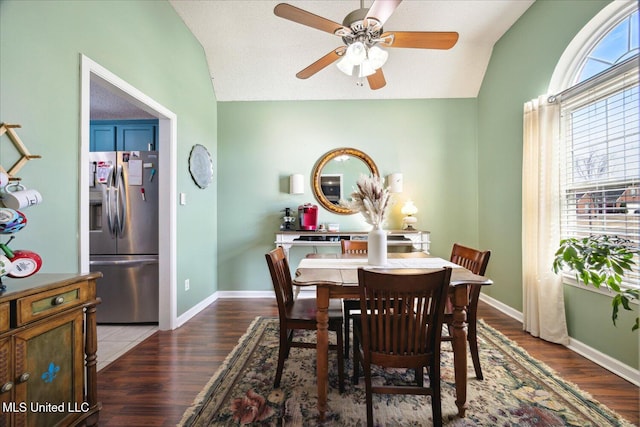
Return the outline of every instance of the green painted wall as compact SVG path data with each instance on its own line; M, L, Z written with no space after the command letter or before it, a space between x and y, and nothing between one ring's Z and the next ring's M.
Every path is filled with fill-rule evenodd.
M311 193L310 179L314 164L326 152L338 147L352 147L365 151L376 163L382 176L395 172L403 172L405 191L397 196L388 228L399 228L401 224L400 208L407 199L412 198L419 210L417 227L432 231L432 254L448 257L454 240L475 246L478 242L477 213L477 194L476 101L472 99L450 100L264 102L222 102L218 104L219 124L219 249L219 284L221 290L272 290L264 256L272 247L285 207L296 208L305 202L317 203ZM369 230L361 215L341 216L320 208L319 219L321 223L339 223L342 230ZM288 195L288 176L294 173L304 173L306 180L305 195ZM309 249L293 248L292 265Z
M86 55L176 114L178 118L177 191L187 193L188 204L177 208L178 260L177 280L180 285L186 277L191 279L191 290L186 292L178 285L178 315L216 291L217 222L215 186L200 191L192 182L186 166L191 146L196 143L205 144L215 155L217 144L217 106L202 48L167 1L3 1L0 5L0 122L21 124L19 135L32 154L40 154L43 159L30 161L19 174L27 186L36 188L43 194L44 204L27 210L28 226L17 235L12 247L31 249L41 254L44 261L42 272L76 271L78 267L79 180L80 114L80 54ZM6 169L14 156L11 146L3 140L0 146L0 161Z
M521 205L522 121L523 103L545 93L555 67L564 50L581 28L606 5L607 1L592 0L588 1L537 1L495 46L478 98L479 204L479 232L480 246L493 249L488 273L496 283L485 293L517 310L522 312L521 259ZM626 313L617 328L610 324L610 298L567 286L565 290L565 302L570 336L632 367L638 367L638 334L630 331L632 313Z
M178 207L178 315L218 290L271 290L264 254L271 248L284 208L314 201L309 184L311 170L318 157L336 147L357 147L372 156L383 175L396 171L404 174L404 192L398 196L389 227L400 227L402 202L411 197L418 208L418 228L432 230L432 254L447 257L453 241L493 249L489 272L496 284L485 292L517 310L522 310L520 229L522 104L545 91L560 55L578 30L608 2L602 1L537 1L495 47L478 99L381 101L238 102L216 104L202 48L168 3L157 1L30 1L0 0L0 122L22 124L19 134L32 153L44 156L27 164L20 173L26 185L38 187L46 202L28 211L29 225L18 234L14 247L32 249L43 255L45 272L75 271L78 264L78 161L80 118L80 53L85 54L178 115L178 191L187 193L188 205ZM610 326L608 298L568 286L565 290L570 335L631 366L638 367L638 334L628 332L629 314L625 312L617 329ZM203 191L195 187L185 167L192 144L205 144L214 155L217 184ZM321 209L320 222L339 222L342 228L367 229L358 216L333 215ZM307 178L305 195L288 195L288 175L302 172ZM14 154L6 142L0 143L0 163L13 162ZM184 293L182 284L185 278L191 279L191 290ZM304 254L305 249L293 252L292 264Z

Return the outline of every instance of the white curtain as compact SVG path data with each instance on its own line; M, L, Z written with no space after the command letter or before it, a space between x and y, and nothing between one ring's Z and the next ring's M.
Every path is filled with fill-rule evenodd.
M523 300L523 329L535 336L556 343L567 345L568 341L564 304L562 279L552 271L553 256L559 244L560 233L559 164L559 108L557 104L547 102L548 96L545 95L524 104L523 161L522 240Z

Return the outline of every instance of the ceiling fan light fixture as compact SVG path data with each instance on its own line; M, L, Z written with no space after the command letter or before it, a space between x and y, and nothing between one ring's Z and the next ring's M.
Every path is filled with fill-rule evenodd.
M367 49L363 42L355 42L348 46L344 54L342 59L336 64L339 69L344 73L350 76L354 75L355 67L360 66L367 58Z
M388 58L388 52L382 49L377 46L372 46L368 51L368 59L372 67L377 70L383 66L386 62Z
M352 77L355 66L348 56L345 54L341 60L336 63L337 68L344 73Z
M349 58L354 65L360 65L367 57L367 49L363 42L357 41L359 42L355 42L348 46L345 56Z
M372 64L371 60L366 60L361 63L359 67L359 72L358 76L361 78L363 77L367 77L373 74L375 74L376 70L376 69Z

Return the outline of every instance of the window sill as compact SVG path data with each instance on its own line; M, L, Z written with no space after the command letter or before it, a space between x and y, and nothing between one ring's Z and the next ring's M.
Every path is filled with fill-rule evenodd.
M572 277L565 276L563 279L563 284L581 289L587 291L592 292L611 297L612 299L615 295L615 292L605 285L602 285L599 289L591 285L586 286L580 282L578 282ZM640 305L639 300L631 300L630 303L634 305Z

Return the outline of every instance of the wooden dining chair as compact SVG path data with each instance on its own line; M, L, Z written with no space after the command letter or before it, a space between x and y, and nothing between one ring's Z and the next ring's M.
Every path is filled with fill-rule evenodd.
M350 345L349 332L352 315L352 311L360 309L360 304L358 299L343 299L344 327L344 357L348 360ZM341 240L341 248L343 254L351 254L368 255L368 242L365 240Z
M481 291L482 285L478 284L472 284L468 286L468 298L469 304L467 308L467 338L477 380L482 380L483 376L480 363L477 336L477 313L479 297ZM450 261L463 267L478 275L484 275L491 255L491 251L482 251L454 243L450 257ZM449 334L442 337L442 341L452 341L453 305L448 298L445 310L445 323L448 327Z
M341 240L341 248L343 254L362 254L366 255L368 252L368 242L365 240Z
M289 265L283 247L279 247L266 254L266 259L270 272L277 301L279 316L279 333L280 339L277 369L273 388L279 388L285 361L288 357L290 349L294 347L316 349L316 343L293 341L295 330L310 330L315 331L317 327L316 314L316 298L299 298L294 300L292 283ZM342 394L344 390L344 370L342 325L343 321L343 315L341 305L337 300L329 305L329 323L328 330L336 332L337 340L336 345L330 345L329 348L337 351L339 382L339 389Z
M431 395L433 425L442 426L442 419L440 383L440 344L444 315L444 309L449 287L451 272L449 268L426 273L413 270L397 270L393 272L381 272L360 268L358 272L361 312L354 320L354 382L358 383L359 365L362 364L365 380L367 426L373 426L373 393ZM372 385L371 364L387 368L404 368L413 369L415 373L415 384L394 384ZM424 368L428 368L429 386L424 385Z

